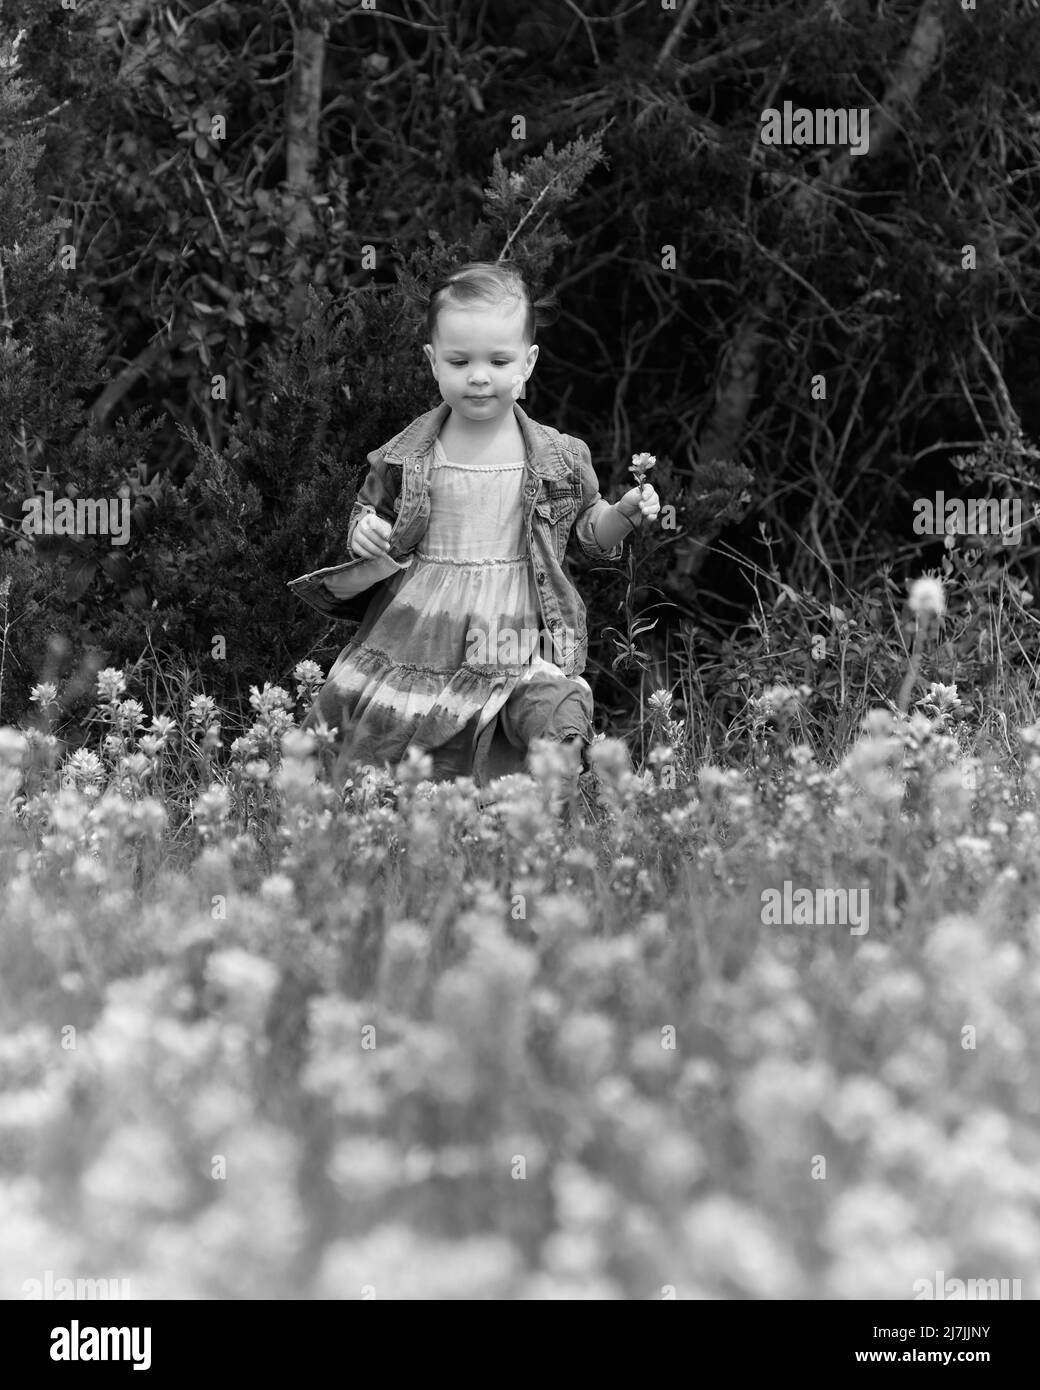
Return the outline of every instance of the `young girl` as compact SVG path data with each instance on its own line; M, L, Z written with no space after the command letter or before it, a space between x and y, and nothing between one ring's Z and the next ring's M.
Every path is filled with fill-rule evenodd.
M336 778L342 783L353 762L394 769L412 744L430 754L434 781L469 775L481 788L495 777L523 770L532 740L580 741L582 754L593 736L591 688L582 677L587 655L586 610L567 573L564 553L572 529L584 553L596 559L621 559L623 536L661 511L657 493L648 485L632 488L613 506L601 497L586 444L530 419L517 404L538 357L535 332L550 301L533 304L523 279L510 265L473 262L442 277L428 296L425 353L444 402L367 456L371 466L350 516L347 537L353 560L291 580L292 590L331 617L358 615L359 594L366 604L359 629L335 662L303 726L338 728Z

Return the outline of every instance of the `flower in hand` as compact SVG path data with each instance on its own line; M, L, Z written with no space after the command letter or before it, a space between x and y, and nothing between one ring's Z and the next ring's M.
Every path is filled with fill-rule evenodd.
M636 478L638 486L623 495L617 504L618 510L635 526L641 525L644 517L651 520L655 519L660 511L660 499L655 489L644 481L647 472L656 465L656 457L648 453L634 454L629 470Z
M629 471L635 475L638 483L642 485L646 475L656 464L656 457L646 452L633 455Z

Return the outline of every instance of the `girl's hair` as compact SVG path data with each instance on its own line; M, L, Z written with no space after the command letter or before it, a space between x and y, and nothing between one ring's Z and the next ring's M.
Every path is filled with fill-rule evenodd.
M433 284L426 299L426 328L428 341L432 343L440 310L445 307L463 307L474 304L497 305L510 301L523 303L525 307L524 340L529 346L535 342L536 328L552 324L558 316L558 302L554 293L550 292L534 300L521 273L509 263L470 262L443 273Z

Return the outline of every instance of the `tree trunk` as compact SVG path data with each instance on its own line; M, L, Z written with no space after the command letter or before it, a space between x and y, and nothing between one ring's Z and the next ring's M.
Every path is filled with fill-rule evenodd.
M294 24L294 61L287 102L286 125L286 180L290 195L295 195L295 207L290 229L291 240L298 240L312 235L314 230L313 214L307 199L314 190L314 177L318 156L319 120L321 110L325 49L330 21L321 15L313 0L301 0L298 23Z

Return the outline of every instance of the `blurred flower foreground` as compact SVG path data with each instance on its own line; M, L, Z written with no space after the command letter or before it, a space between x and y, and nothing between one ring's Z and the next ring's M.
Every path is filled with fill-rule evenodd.
M798 736L799 691L772 686L755 705L762 754L745 770L683 764L667 691L651 702L662 738L638 775L619 740L598 739L568 812L569 749L539 744L526 774L503 779L482 796L471 782L431 783L428 758L414 750L394 772L359 768L344 789L330 779L331 740L299 731L322 671L301 663L295 691L253 688L254 723L229 740L213 701L197 694L166 715L150 715L113 669L98 677L95 743L69 753L52 731L58 691L36 687L37 727L0 733L0 1296L22 1300L46 1280L108 1280L134 1298L213 1299L911 1299L922 1279L1020 1279L1023 1298L1040 1294L1040 1132L1037 1125L1040 995L1039 729L1020 729L1021 777L965 755L955 687L935 686L911 713L875 709L845 753L825 769ZM859 923L818 909L859 893Z

